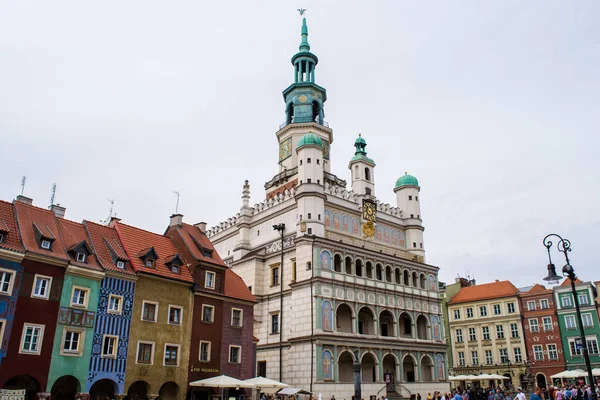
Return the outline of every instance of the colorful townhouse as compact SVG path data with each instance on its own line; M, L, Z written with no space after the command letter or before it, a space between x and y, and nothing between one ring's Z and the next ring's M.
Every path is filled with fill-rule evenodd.
M1 366L8 352L9 345L16 346L16 344L10 341L11 332L13 328L16 307L19 292L23 275L23 268L20 264L24 257L25 253L17 226L13 204L8 202L0 201L0 371L3 371Z
M207 237L204 222L193 226L182 222L183 216L175 213L171 218L170 224L166 231L165 235L171 238L185 261L189 265L196 284L194 286L193 321L190 350L190 365L188 377L189 382L223 374L244 380L253 377L256 363L253 330L254 319L253 308L256 300L242 279L227 267ZM189 387L191 399L208 400L213 393L207 388ZM230 397L237 393L230 392Z
M86 385L86 390L92 399L114 398L119 395L125 395L125 377L132 315L137 277L121 243L118 234L114 228L88 221L83 222L93 251L104 270L105 276L101 282L91 356Z
M540 284L536 284L528 290L519 292L519 296L527 358L531 362L529 371L534 377L536 387L546 388L553 383L549 376L565 371L565 360L556 310L556 306L552 289L547 289Z
M61 213L55 213L60 237L69 261L65 274L60 301L60 306L54 340L47 390L52 395L52 399L73 399L77 393L85 392L92 350L100 286L105 274L95 255L83 224L64 220L64 208Z
M163 399L175 399L185 393L187 386L192 325L192 313L194 280L185 262L170 238L121 223L115 218L110 225L116 229L128 259L138 276L136 285L127 356L125 383L128 397L132 399L142 399L159 396Z
M581 336L575 308L574 298L572 292L570 279L565 279L560 286L554 287L554 298L557 310L558 326L559 326L567 369L571 370L576 369L581 369L586 370L586 368L581 347L578 343ZM576 284L577 298L579 302L583 323L586 341L592 368L596 368L600 367L600 354L598 342L598 338L600 335L600 325L596 308L595 298L597 297L597 288L591 283L577 280Z
M48 210L33 206L30 198L19 196L13 204L15 217L25 254L21 262L22 272L22 280L18 290L19 296L14 313L12 328L7 339L10 344L0 366L0 386L6 389L27 389L27 399L35 399L38 393L45 393L54 382L48 377L53 351L53 345L58 317L65 272L69 264L69 258L66 254L54 213ZM6 238L14 239L15 232L9 231Z

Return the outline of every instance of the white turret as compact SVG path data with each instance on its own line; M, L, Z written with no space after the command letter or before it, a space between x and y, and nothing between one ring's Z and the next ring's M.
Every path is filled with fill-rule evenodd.
M308 133L299 140L297 149L298 167L298 185L296 193L296 199L298 207L297 226L298 236L306 234L324 236L324 227L323 220L324 212L323 157L323 142L315 133Z
M238 223L239 228L237 241L233 251L234 260L238 260L248 253L250 248L250 225L252 213L249 205L250 199L250 186L248 180L245 180L242 192L242 206L240 209L240 215Z
M374 173L375 163L372 159L368 157L365 148L367 144L360 134L356 140L354 145L356 149L355 153L350 162L348 167L351 171L351 183L353 192L359 195L375 196L374 181Z
M397 180L394 190L397 198L397 205L402 211L402 215L406 222L406 249L410 252L424 257L423 230L420 208L420 201L419 197L420 187L417 178L406 173Z

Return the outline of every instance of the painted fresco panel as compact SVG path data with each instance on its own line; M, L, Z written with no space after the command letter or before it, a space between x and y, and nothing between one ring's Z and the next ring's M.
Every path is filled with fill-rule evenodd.
M325 300L321 303L322 325L322 329L325 331L331 331L333 330L332 326L333 314L333 309L330 301L326 300Z
M326 250L322 250L320 258L321 262L321 268L325 270L331 270L332 268L332 257L330 252Z
M326 229L342 232L354 236L361 237L360 230L360 222L359 218L348 213L336 210L329 209L325 209L324 214L324 224ZM405 233L401 230L392 227L382 223L376 223L374 241L401 248L405 248Z

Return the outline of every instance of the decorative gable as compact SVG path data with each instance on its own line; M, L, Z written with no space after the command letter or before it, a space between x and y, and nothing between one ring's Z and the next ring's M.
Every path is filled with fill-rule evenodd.
M156 262L158 259L158 255L155 250L154 247L149 247L151 248L144 249L139 252L138 255L143 262L144 266L148 268L155 268L156 266Z

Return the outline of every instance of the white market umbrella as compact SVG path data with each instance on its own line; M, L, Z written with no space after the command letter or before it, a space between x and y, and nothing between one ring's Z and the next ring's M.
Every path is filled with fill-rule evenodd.
M493 380L498 379L494 376L496 375L486 374L481 374L477 376L478 380Z
M224 375L219 376L196 381L189 383L190 386L197 387L207 387L230 388L254 388L257 386L255 384L246 382L235 378Z
M552 379L559 378L564 378L568 379L582 377L582 376L586 376L586 372L580 369L575 369L577 370L567 370L551 376Z
M468 380L466 375L459 375L455 376L450 376L449 375L448 380L453 381L461 381Z
M600 368L596 368L592 369L592 372L593 376L600 376Z
M262 377L254 377L256 378L247 379L243 381L255 385L256 388L275 388L280 389L290 387L287 384L277 381Z
M502 375L496 374L491 374L491 378L489 379L500 380L507 380L511 378Z
M465 378L465 380L470 381L476 381L478 380L478 376L472 375L466 375Z

